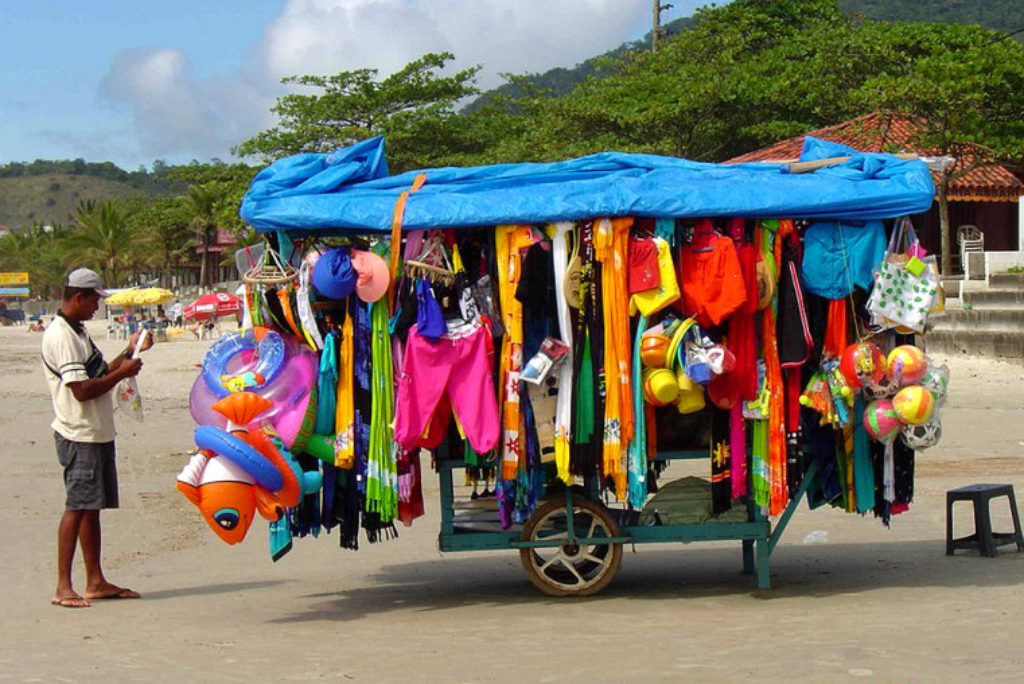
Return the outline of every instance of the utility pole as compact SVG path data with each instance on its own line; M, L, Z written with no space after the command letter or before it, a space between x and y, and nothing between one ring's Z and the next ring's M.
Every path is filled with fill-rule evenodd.
M660 0L653 0L653 23L651 43L652 52L657 52L659 38L661 31L661 12L672 8L673 4L662 4Z

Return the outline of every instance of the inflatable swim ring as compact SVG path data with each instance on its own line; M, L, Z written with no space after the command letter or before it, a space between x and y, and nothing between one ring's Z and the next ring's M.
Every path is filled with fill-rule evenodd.
M285 364L285 343L278 332L264 328L248 328L240 333L223 336L209 348L204 358L200 375L209 390L217 397L224 397L234 392L248 390L259 391L274 381ZM255 357L255 364L250 363Z
M259 414L259 421L271 424L287 450L292 447L309 412L315 410L315 390L318 362L317 355L294 336L271 331L261 336L249 330L224 336L209 349L203 363L203 370L194 382L190 396L190 412L196 424L226 428L229 420L213 407L228 396L253 392L270 402L270 408ZM238 392L231 392L224 383L240 388ZM248 423L231 420L235 425L244 426Z

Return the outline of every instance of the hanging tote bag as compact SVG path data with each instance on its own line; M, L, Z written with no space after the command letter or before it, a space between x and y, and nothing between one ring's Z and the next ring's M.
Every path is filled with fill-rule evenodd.
M875 274L873 288L866 307L872 316L872 325L883 329L897 327L903 327L917 333L923 333L929 314L939 296L940 287L937 269L917 257L911 257L908 253L910 247L919 247L919 242L910 221L905 218L899 221L891 236L885 255Z

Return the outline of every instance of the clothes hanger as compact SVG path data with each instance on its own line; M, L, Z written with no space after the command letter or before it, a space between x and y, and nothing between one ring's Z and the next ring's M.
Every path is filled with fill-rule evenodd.
M423 278L433 282L441 282L449 285L454 283L456 274L449 259L442 232L433 228L424 240L421 252L415 260L406 260L403 265L403 273L412 278Z
M447 270L451 270L451 266L442 232L438 229L432 229L424 240L421 252L413 261L422 263L438 267L447 267Z
M705 252L712 251L714 243L721 236L715 229L711 219L698 219L691 236L690 243L691 250L695 252Z
M432 282L438 282L450 285L454 284L456 277L456 273L452 270L416 260L404 261L403 267L403 271L405 275L413 279L422 278Z
M634 239L648 239L653 238L656 234L656 220L651 217L640 217L634 222L633 235Z

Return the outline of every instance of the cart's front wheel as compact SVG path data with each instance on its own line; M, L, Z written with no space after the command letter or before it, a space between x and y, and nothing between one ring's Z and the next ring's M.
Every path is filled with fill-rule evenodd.
M561 496L538 507L523 529L522 540L530 542L544 542L565 541L558 545L520 548L520 558L527 575L533 584L549 595L561 597L592 595L602 590L612 579L621 563L622 547L621 543L602 543L599 539L621 536L618 526L604 507L574 494L572 498L573 543L570 539L566 501Z

